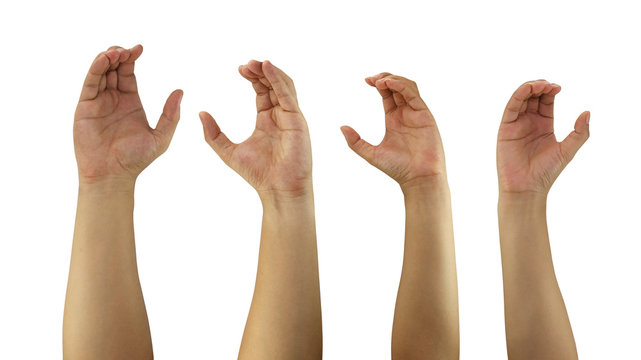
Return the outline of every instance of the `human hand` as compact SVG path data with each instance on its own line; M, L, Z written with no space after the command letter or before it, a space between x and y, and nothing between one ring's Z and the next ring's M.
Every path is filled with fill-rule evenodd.
M553 119L553 109L555 96L560 92L561 86L542 80L538 80L524 83L516 90L507 104L498 133L497 150L497 166L500 192L505 193L538 193L546 195L557 177L589 137L589 129L588 125L590 114L587 110L579 116L575 123L574 130L561 142L557 142L554 132Z
M375 146L360 138L359 134L349 126L340 127L349 147L368 162L384 172L398 182L402 188L424 181L441 180L445 178L446 173L444 152L439 132L435 120L426 105L420 97L416 83L408 79L387 73L382 73L365 79L370 86L376 87L382 97L385 114L385 122L386 130L383 140L379 145Z
M227 165L239 174L262 195L271 192L297 196L311 192L312 182L312 163L310 137L305 119L299 108L295 88L291 79L281 70L268 61L261 62L252 60L247 64L239 67L240 74L252 84L256 94L257 117L255 130L249 138L238 144L231 142L221 130L212 116L206 112L201 112L200 117L204 130L205 140Z
M134 64L143 51L141 44L129 49L114 46L98 55L91 66L85 80L75 114L74 129L74 142L80 180L80 184L113 183L126 186L133 186L136 178L150 163L167 149L179 120L180 104L183 94L182 90L175 90L168 98L155 130L149 127L138 93L134 71Z

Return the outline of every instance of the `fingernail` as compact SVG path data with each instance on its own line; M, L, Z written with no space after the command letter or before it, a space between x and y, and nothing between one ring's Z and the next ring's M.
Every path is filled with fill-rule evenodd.
M590 114L588 111L585 122L587 126L589 124L590 118Z

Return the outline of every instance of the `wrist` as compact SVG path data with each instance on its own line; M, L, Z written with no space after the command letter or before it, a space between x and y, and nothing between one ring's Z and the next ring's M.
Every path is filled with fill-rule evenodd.
M264 208L268 206L277 208L290 207L297 207L308 204L313 204L313 189L310 183L310 185L300 189L292 190L278 190L274 189L262 190L258 190L258 195Z
M528 191L518 192L499 191L499 192L499 204L521 205L546 203L547 199L547 192Z
M135 179L120 177L99 178L101 179L80 177L79 180L79 193L102 194L108 195L119 194L133 194L135 186Z
M417 196L434 195L441 195L450 196L449 187L446 176L443 173L438 175L435 175L419 177L399 184L406 199Z

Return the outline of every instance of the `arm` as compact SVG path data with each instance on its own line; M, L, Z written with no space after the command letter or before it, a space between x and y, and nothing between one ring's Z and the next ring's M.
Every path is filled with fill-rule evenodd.
M311 146L306 122L298 106L295 89L292 81L286 74L269 62L251 61L238 69L241 75L251 82L257 95L256 102L258 112L255 131L247 140L239 144L232 143L221 131L213 117L204 111L200 114L206 140L223 161L237 172L257 190L263 206L263 217L257 276L254 294L240 349L239 359L320 359L322 355L322 333L312 178Z
M150 330L137 271L133 225L134 187L137 175L167 148L177 124L182 91L171 93L156 130L149 128L137 91L133 70L135 60L142 54L142 46L130 49L114 47L98 55L91 67L82 90L74 121L74 139L79 177L78 203L63 324L63 351L65 359L111 359L115 358L144 359L153 358Z
M499 196L498 209L505 305L505 315L508 355L510 359L574 359L578 357L570 323L554 272L546 222L546 199L551 185L587 139L589 112L581 114L575 124L575 130L561 142L557 142L553 130L553 111L554 97L561 90L558 85L541 80L523 84L514 94L507 105L499 131L497 149L497 164L499 180Z
M435 120L420 96L416 84L404 78L384 73L365 80L368 84L377 88L383 99L386 129L385 137L378 146L373 146L362 139L351 127L343 126L342 130L349 146L359 155L397 181L401 187L405 199L406 221L404 258L395 311L392 338L392 359L457 359L459 354L458 306L457 283L449 186L447 182L443 147Z

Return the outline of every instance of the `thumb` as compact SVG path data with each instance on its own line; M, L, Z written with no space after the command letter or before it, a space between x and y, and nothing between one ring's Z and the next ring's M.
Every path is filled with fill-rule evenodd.
M589 126L590 112L585 110L578 118L575 123L574 130L560 143L562 156L563 155L566 160L566 164L570 162L581 147L585 143L589 137Z
M358 133L352 128L348 126L342 126L341 130L346 140L349 147L356 153L360 156L367 161L371 163L374 157L375 147L366 141L362 139Z
M174 90L169 96L164 106L162 114L154 130L155 135L159 137L165 149L168 147L175 131L180 117L180 106L183 96L183 90Z
M204 135L206 141L225 163L227 163L231 157L233 150L237 145L230 141L220 129L214 118L208 113L203 111L199 113L199 116L203 125Z

